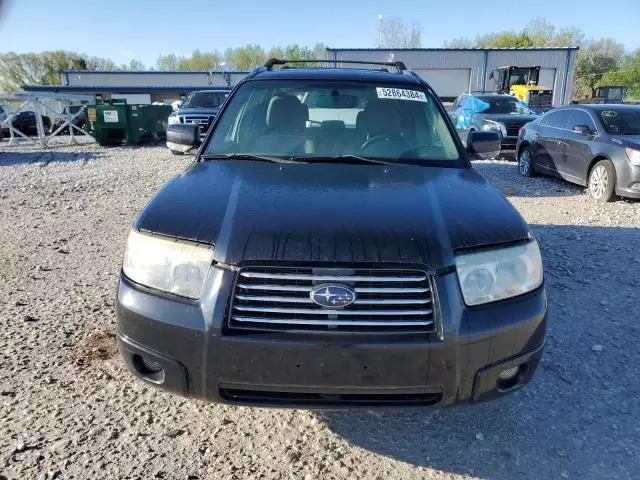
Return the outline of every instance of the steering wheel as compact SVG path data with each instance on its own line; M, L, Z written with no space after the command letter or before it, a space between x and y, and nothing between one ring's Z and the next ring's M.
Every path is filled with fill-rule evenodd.
M363 152L375 146L377 146L385 142L399 142L406 143L402 138L398 136L384 135L375 136L364 142L360 148L360 151Z

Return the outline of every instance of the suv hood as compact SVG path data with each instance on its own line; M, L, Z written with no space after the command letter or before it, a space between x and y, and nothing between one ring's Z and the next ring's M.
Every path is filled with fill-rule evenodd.
M214 107L210 108L188 108L180 109L175 113L178 115L217 115L220 108L218 107Z
M534 120L539 117L534 114L495 114L479 113L475 115L477 118L491 120L500 122L505 123L511 122L524 124Z
M275 164L245 161L213 161L194 164L181 175L169 181L143 211L134 227L140 230L215 245L215 261L236 265L247 261L334 262L373 262L410 263L439 268L453 265L455 250L522 240L530 236L527 225L511 204L472 169L462 169L408 166L387 167L370 165L290 164Z

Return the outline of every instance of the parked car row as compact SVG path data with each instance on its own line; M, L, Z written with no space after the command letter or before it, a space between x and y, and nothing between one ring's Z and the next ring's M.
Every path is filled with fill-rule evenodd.
M604 203L617 197L640 198L640 105L606 104L577 104L555 108L541 115L532 112L514 96L503 94L476 94L464 93L456 99L449 114L461 141L466 144L469 133L479 131L492 131L497 133L501 140L501 152L513 152L518 162L518 171L526 178L537 174L555 176L586 187L593 198Z
M11 118L11 123L14 128L26 135L37 135L37 125L35 112L31 111L23 111L18 113ZM49 117L43 115L42 120L45 131L49 131L51 127L51 121ZM2 123L2 129L4 136L9 136L9 128L6 119Z

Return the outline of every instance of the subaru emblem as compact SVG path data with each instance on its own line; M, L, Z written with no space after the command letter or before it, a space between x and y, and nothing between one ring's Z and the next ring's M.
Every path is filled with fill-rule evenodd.
M356 292L350 287L345 285L335 284L322 284L314 287L310 293L310 299L319 306L333 308L345 307L353 303L356 299Z

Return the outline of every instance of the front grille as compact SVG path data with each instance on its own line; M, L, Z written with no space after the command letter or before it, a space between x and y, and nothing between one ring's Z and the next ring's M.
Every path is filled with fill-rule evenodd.
M553 96L552 92L547 90L548 91L531 91L529 95L529 100L528 104L529 108L535 111L540 112L546 112L552 108L552 100Z
M205 138L208 131L209 126L213 121L215 117L214 115L185 115L184 118L184 124L195 124L199 125L200 135L201 142Z
M184 118L184 123L189 124L197 124L208 125L214 117L215 116L207 115L185 115Z
M437 392L396 394L392 393L354 394L334 394L291 392L285 392L258 390L219 388L219 393L221 397L230 402L240 404L262 404L276 406L280 405L313 406L398 406L428 406L437 404L442 398L442 394Z
M434 306L430 280L427 274L421 270L379 269L344 269L269 267L251 267L240 270L236 283L229 324L231 328L257 330L386 331L410 331L431 332L435 330ZM316 286L326 284L347 285L356 292L356 300L351 304L342 308L320 306L311 300L311 291Z
M507 123L505 126L507 134L507 136L518 136L520 128L525 124L519 123Z

